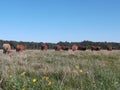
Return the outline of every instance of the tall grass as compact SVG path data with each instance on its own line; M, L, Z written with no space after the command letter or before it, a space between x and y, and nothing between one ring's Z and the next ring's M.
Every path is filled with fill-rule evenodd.
M46 51L34 50L28 50L23 52L17 53L14 51L10 54L2 54L2 50L0 53L0 86L1 90L120 90L120 51L110 51L112 52L104 51L83 51L77 51L75 52L71 51L65 52L67 51L61 51L61 52L50 50Z

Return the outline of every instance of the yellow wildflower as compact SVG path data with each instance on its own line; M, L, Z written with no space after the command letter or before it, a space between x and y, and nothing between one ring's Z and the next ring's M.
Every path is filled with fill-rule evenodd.
M11 76L10 74L9 78L13 78L12 74Z
M12 71L9 69L6 71L9 73Z
M26 90L24 86L22 89L22 90Z
M51 85L52 83L53 82L48 82L48 85Z
M45 67L45 71L48 71L48 67Z
M76 69L79 69L79 66L75 66Z
M49 79L48 75L47 77L46 75L45 80L48 81Z
M81 74L83 71L81 68L80 70Z
M55 82L50 82L49 80L48 85L53 85L54 83Z
M19 75L24 76L26 72L23 72Z
M89 74L88 70L86 73Z
M36 81L38 80L34 78L32 81L34 83L38 82Z

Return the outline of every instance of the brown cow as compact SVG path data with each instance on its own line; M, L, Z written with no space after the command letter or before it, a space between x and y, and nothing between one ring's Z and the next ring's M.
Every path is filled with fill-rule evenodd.
M61 51L62 50L62 46L58 45L55 45L54 49L56 50L54 51Z
M62 50L68 51L70 48L69 46L62 46Z
M8 55L11 51L11 47L10 44L6 43L7 44L3 44L3 53L6 53L4 54L8 53Z
M112 46L107 46L107 50L110 51L112 51L113 47L112 49Z
M91 46L91 51L95 50L96 51L100 51L101 47L99 46Z
M72 51L75 51L79 48L78 47L77 45L73 45L72 47Z
M41 50L47 50L48 48L48 46L46 44L42 44L41 46Z
M26 48L24 45L17 45L16 48L16 52L24 51Z
M88 48L85 46L78 46L78 50L82 50L84 51Z

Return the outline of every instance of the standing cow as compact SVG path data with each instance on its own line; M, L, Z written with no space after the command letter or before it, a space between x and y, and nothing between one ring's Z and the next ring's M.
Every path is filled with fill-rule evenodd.
M91 46L91 51L95 50L96 51L100 51L101 47L99 46Z
M72 47L72 51L74 51L78 50L78 46L77 45L73 45Z
M62 50L62 46L58 45L55 45L54 47L55 51L61 51Z
M18 45L14 48L16 48L16 52L24 51L26 48L24 45Z
M78 50L80 50L84 51L88 48L85 46L78 46Z
M3 53L6 53L4 54L8 53L8 55L11 51L11 47L10 44L6 43L8 44L3 44Z
M62 46L62 50L68 51L70 48L69 46Z
M112 49L112 46L107 46L107 50L110 51L112 51L113 47Z
M47 50L48 48L48 46L46 44L42 44L41 46L41 50Z

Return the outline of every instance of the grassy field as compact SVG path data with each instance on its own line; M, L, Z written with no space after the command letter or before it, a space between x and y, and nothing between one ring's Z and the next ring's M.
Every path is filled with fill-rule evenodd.
M35 50L27 50L23 52L17 53L14 51L10 54L3 54L1 49L0 54L0 90L120 90L120 52L119 50L113 51L108 51L104 50L100 51L93 51L93 52L88 50L84 52L85 51L74 51L76 52L70 51L63 51L59 52L52 50L45 51Z

